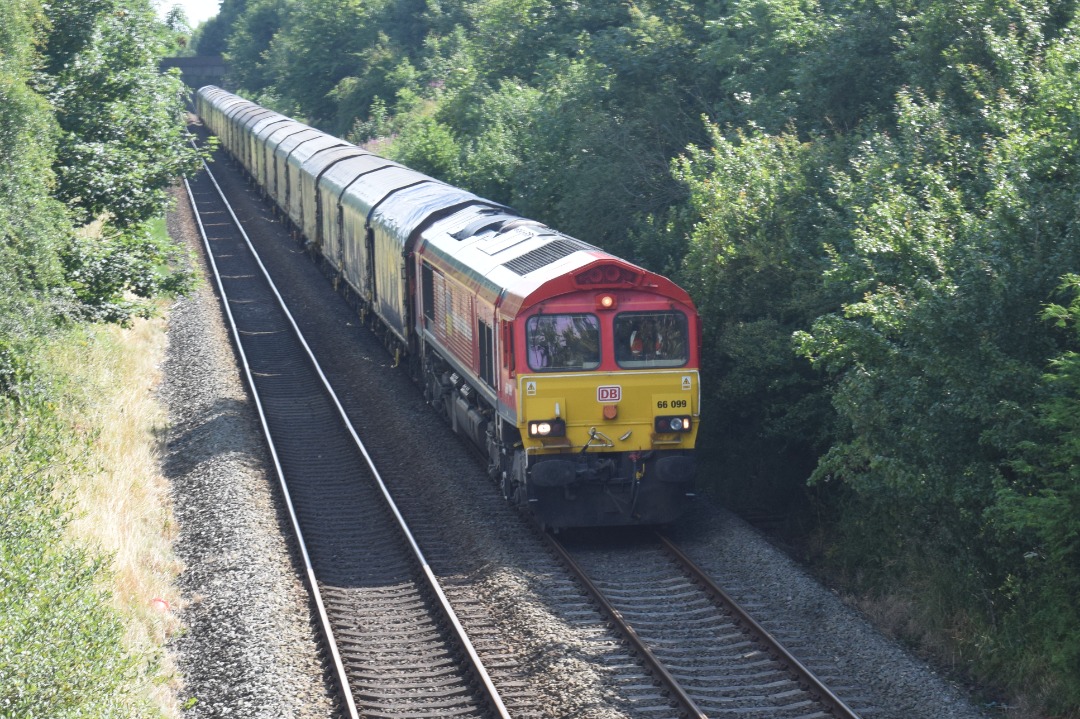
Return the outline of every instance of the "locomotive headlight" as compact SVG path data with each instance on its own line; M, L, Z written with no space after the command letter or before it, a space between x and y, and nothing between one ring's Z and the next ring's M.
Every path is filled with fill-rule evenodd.
M692 426L691 417L687 416L661 416L655 418L654 426L656 433L672 433L689 432Z
M566 436L566 426L565 421L558 419L552 419L550 420L529 421L529 436L535 438L558 437Z

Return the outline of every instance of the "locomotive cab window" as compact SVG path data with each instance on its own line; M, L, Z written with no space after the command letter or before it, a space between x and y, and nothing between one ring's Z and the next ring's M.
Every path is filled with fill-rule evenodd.
M554 314L529 317L526 326L528 349L527 354L531 370L542 371L591 370L600 366L600 327L598 318L591 314Z
M689 360L688 325L686 315L677 311L621 313L614 318L615 361L623 368L650 368L679 367L685 365Z

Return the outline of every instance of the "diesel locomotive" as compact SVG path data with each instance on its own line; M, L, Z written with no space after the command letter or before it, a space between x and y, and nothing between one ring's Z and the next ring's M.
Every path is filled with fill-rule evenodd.
M670 280L513 212L510 208L439 181L210 85L197 91L196 109L204 124L285 215L340 288L351 295L362 315L377 323L391 351L410 366L431 405L487 457L489 471L509 501L521 505L549 528L666 523L678 518L693 496L694 452L700 413L699 363L700 323L690 296Z

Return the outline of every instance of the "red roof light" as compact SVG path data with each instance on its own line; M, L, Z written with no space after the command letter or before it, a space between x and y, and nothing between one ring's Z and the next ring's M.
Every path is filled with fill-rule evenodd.
M638 273L632 271L614 264L607 264L594 266L584 272L576 275L575 280L579 285L608 285L635 284L638 280Z

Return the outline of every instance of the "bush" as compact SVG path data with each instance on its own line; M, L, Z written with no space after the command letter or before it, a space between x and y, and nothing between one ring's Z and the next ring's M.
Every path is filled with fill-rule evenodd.
M103 562L64 542L67 504L56 481L75 468L78 448L40 391L25 384L28 372L24 366L18 374L25 379L19 398L0 397L0 717L7 719L37 717L88 717L101 718L134 716L129 690L135 673L135 660L126 654L121 641L124 629L100 583L105 571Z

